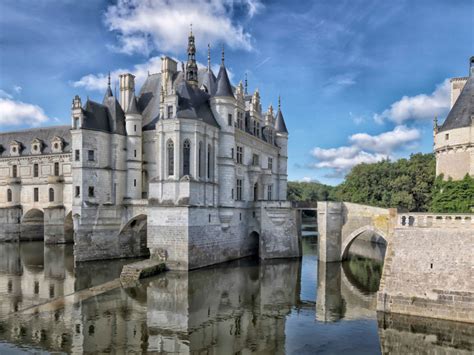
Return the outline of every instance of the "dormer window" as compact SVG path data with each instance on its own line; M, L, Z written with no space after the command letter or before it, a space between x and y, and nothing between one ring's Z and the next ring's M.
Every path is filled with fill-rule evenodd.
M10 144L10 155L13 156L18 156L20 155L21 147L22 146L20 142L16 141L12 141Z
M31 152L33 154L41 154L43 146L43 144L41 140L37 138L36 138L32 141Z
M445 134L445 140L449 140L449 134Z
M51 149L52 153L62 153L63 151L64 142L63 141L61 137L56 136L52 139L51 144Z

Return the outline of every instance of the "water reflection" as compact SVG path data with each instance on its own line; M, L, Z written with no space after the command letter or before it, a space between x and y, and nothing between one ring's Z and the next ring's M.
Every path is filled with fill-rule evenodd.
M122 264L129 261L115 261L84 263L74 267L71 247L67 246L45 246L41 243L0 244L0 353L10 351L15 348L80 353L128 352L141 353L248 353L275 354L292 353L303 354L348 352L353 353L377 353L417 346L402 333L407 332L416 338L419 334L419 329L397 323L392 319L380 319L378 331L375 309L375 279L379 277L382 260L372 262L359 252L344 263L318 264L315 239L303 239L304 260L276 260L269 262L260 262L255 259L246 259L190 272L169 272L143 281L136 287L123 289L113 281L119 274ZM422 335L431 342L429 334L436 334L436 346L449 350L452 346L440 336L450 337L450 327L445 327L441 332L429 329ZM466 337L453 336L462 343L472 346ZM369 253L384 254L375 247ZM39 304L46 304L41 308L31 307Z

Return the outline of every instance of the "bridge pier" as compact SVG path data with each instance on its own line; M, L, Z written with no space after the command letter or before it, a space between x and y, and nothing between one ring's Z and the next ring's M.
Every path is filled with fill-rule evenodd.
M318 231L319 235L318 244L318 254L320 262L334 262L341 261L341 242L343 222L343 207L341 202L318 202L317 215Z
M3 226L0 229L0 242L8 241L15 242L19 241L20 237L20 224L22 213L22 208L19 206L14 206L12 207L0 208L0 226Z
M44 208L44 240L45 244L60 244L65 243L72 242L72 239L68 240L66 233L65 226L65 222L66 217L65 208L62 206L55 206L55 207Z

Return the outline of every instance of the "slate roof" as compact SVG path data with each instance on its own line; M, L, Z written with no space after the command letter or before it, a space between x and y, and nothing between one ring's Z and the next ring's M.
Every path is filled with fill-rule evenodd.
M217 87L217 80L214 74L211 69L206 69L205 71L198 73L198 77L199 87L205 86L204 87L206 88L207 92L211 96L215 94Z
M49 127L35 128L30 129L10 132L0 133L0 157L10 157L10 143L15 140L22 144L21 156L27 156L32 155L31 150L31 144L36 137L41 140L43 144L42 154L51 154L51 141L57 136L63 139L63 152L67 153L71 152L71 139L70 126L53 126Z
M142 86L139 93L138 104L138 109L142 112L143 126L144 130L146 126L149 129L154 129L154 125L158 121L159 117L160 103L161 79L161 73L149 75Z
M284 119L282 113L280 109L278 109L277 116L276 115L275 129L277 132L284 133L288 134L288 133Z
M474 75L471 75L468 79L463 89L451 110L450 111L446 119L438 131L440 132L464 127L468 127L471 125L472 121L471 117L474 115Z
M132 114L139 114L139 111L137 105L137 101L135 95L136 94L132 94L132 97L130 98L130 102L126 112Z
M210 107L209 101L210 95L201 90L196 86L191 85L186 81L182 81L177 85L178 104L176 116L180 118L191 119L201 119L206 123L214 126L219 127Z
M224 65L222 64L219 71L217 79L217 88L215 93L214 96L230 97L234 97L233 93L233 89L229 79L228 76L227 71Z

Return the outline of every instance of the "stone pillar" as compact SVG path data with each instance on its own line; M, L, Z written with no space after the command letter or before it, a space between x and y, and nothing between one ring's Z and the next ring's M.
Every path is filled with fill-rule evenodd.
M330 262L341 261L341 245L343 220L342 211L342 202L318 202L318 231L319 235L318 252L319 261L324 262Z
M58 206L54 207L44 208L44 238L45 244L57 244L66 243L65 228L65 210L63 206Z
M20 237L20 224L22 213L22 208L19 206L0 208L0 242L9 241L19 241Z
M329 263L318 261L318 279L316 307L316 320L324 322L332 322L337 321L343 317L345 312L343 299L341 293L341 263Z

